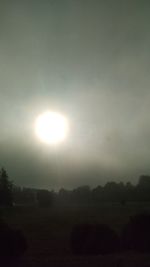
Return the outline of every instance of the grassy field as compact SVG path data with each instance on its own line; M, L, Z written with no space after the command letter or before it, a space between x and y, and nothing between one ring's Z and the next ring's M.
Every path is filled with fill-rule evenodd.
M22 229L28 241L29 247L28 251L25 254L19 261L11 266L29 266L33 267L48 266L71 266L69 267L78 266L116 266L120 267L131 266L150 267L150 255L127 252L120 254L101 256L90 256L84 257L72 255L69 242L70 237L70 233L74 224L83 222L95 222L106 223L108 224L119 233L124 225L124 224L128 222L130 216L145 211L150 211L150 203L127 203L125 206L121 206L120 203L103 203L96 207L56 207L50 208L26 207L15 207L11 210L2 210L2 215L7 223L15 228Z

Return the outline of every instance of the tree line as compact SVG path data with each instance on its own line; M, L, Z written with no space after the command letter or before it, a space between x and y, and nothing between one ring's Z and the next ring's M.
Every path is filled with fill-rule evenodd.
M27 188L14 185L14 184L9 178L6 170L3 167L0 171L0 206L26 205L52 206L53 204L68 205L74 204L77 205L97 205L102 202L108 202L106 201L115 202L119 202L123 205L130 201L150 201L150 175L140 175L137 185L134 185L130 182L125 183L121 182L118 183L113 181L108 182L103 186L99 185L92 189L87 185L81 186L75 189L69 190L62 188L57 192L44 189Z

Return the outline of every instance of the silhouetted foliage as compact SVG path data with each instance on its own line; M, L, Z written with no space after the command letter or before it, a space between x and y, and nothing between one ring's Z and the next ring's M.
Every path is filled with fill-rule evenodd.
M80 204L81 205L90 204L91 196L91 191L89 186L87 185L83 186L81 186L73 190L72 191L72 200L75 202Z
M139 201L150 201L150 176L146 175L141 175L139 179L139 181L138 185L137 185L135 190L136 196L136 200Z
M23 234L20 230L14 230L7 225L1 218L0 220L0 260L8 260L21 255L26 251L27 247L27 242Z
M127 182L125 186L125 197L126 201L130 201L135 200L135 186L134 186L129 182Z
M37 204L37 191L39 190L31 188L27 188L23 187L23 188L17 186L13 186L13 195L14 205L33 205Z
M92 190L92 200L93 202L98 203L104 200L103 194L104 196L104 191L103 187L99 185L100 186L98 186Z
M87 185L81 186L72 190L68 190L63 188L60 189L58 193L46 190L42 190L30 188L22 188L13 186L13 193L14 203L20 205L36 205L37 203L41 206L51 206L52 202L58 205L63 206L73 205L78 206L83 206L98 205L103 202L117 202L124 206L127 202L134 201L150 201L150 176L146 175L142 175L139 179L138 185L132 185L129 181L125 184L122 182L117 183L112 181L107 183L103 186L98 185L96 188L92 189ZM7 198L8 201L8 192L10 192L10 200L12 199L11 182L10 184L10 191L7 190ZM3 194L0 194L1 198L0 203L5 202L6 205L6 199L4 202L4 198ZM3 193L6 192L3 189ZM9 200L8 203L12 203Z
M9 179L6 171L3 167L0 172L0 206L12 206L13 204L12 185L12 183Z
M140 187L147 188L147 186L150 190L150 176L148 175L141 175L139 179L139 183L138 183Z
M71 234L71 242L70 240L72 252L76 254L106 254L113 253L119 250L120 248L120 241L118 236L115 232L115 231L111 229L108 225L102 224L81 224L74 226L74 227Z
M50 207L52 205L52 201L53 197L52 198L52 193L47 190L38 190L37 193L37 199L39 206L44 207Z
M133 217L131 217L129 223L124 227L122 235L122 240L123 248L126 249L130 249L142 252L150 252L150 214L140 214Z
M67 205L72 200L71 197L71 191L67 190L66 190L63 188L62 187L59 191L57 197L56 195L59 205L61 204L62 205Z

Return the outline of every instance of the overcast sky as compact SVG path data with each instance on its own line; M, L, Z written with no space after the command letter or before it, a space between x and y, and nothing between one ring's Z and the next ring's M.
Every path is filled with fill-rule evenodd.
M72 187L88 184L92 186L105 183L110 180L137 182L140 174L150 174L150 29L150 2L146 0L20 0L5 0L0 2L0 151L0 165L7 169L10 177L17 185L49 188ZM64 143L56 148L40 143L34 133L34 121L39 114L47 109L59 111L66 115L70 123L70 134Z

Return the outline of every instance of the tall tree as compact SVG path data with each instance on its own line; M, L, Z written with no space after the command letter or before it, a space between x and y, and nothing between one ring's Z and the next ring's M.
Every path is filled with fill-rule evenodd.
M13 185L11 181L9 180L8 175L5 169L3 167L0 172L0 206L12 206L13 202L12 188L12 184Z

